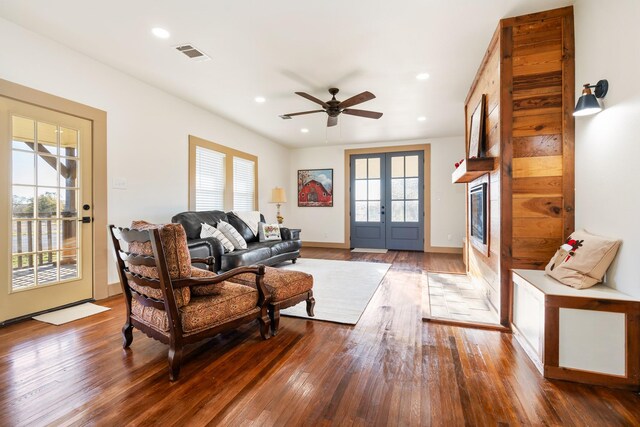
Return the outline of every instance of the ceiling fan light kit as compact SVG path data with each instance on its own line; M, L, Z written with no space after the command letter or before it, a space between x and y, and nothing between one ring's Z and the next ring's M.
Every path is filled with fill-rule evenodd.
M383 113L365 110L353 109L349 107L374 99L375 95L370 92L366 91L347 99L343 101L338 101L335 96L340 90L336 88L330 88L328 92L332 95L332 99L326 102L304 92L295 92L296 94L322 106L323 109L313 110L301 112L284 114L279 116L283 119L288 120L295 116L324 112L328 115L327 123L327 127L337 126L338 121L338 116L342 113L355 116L376 119L382 117Z

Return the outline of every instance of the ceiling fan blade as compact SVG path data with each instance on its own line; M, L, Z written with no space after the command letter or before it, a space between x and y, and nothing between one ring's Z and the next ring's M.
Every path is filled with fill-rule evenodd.
M365 110L353 109L346 109L342 111L342 113L357 116L369 118L374 119L378 119L383 116L383 113Z
M329 109L329 105L325 102L313 96L303 92L296 92L294 93L305 98L322 106Z
M331 117L333 116L329 116L328 119L327 123L327 127L329 127L336 126L338 122L338 118L337 116Z
M346 108L368 101L374 99L375 95L370 92L366 91L345 100L341 102L338 106L340 108Z
M324 112L324 110L310 110L312 111L308 111L293 113L289 113L281 116L290 117L301 115L316 113L320 112Z

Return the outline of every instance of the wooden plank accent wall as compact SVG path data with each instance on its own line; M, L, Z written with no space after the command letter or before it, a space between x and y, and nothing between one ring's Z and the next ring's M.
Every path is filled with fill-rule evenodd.
M467 184L467 190L484 182L488 182L489 200L488 208L489 222L489 256L475 248L472 244L468 244L468 266L470 278L484 289L489 300L498 312L500 305L500 216L501 212L499 208L500 194L500 162L496 160L494 170L489 173ZM501 121L500 106L500 55L499 34L496 30L465 103L465 115L467 127L467 141L468 137L470 118L484 93L486 97L485 126L486 132L485 148L487 157L500 158L501 149L500 144ZM469 242L468 227L469 212L467 207L467 242Z
M500 313L501 323L506 326L510 325L512 289L510 269L515 268L542 269L565 238L574 230L574 125L572 113L575 104L574 73L573 7L565 8L501 20L464 103L468 136L470 117L482 94L487 95L486 128L486 156L498 158L495 169L488 174L489 190L489 223L490 249L488 257L468 244L468 265L470 278L484 286L491 302ZM488 178L481 177L467 185L467 189Z

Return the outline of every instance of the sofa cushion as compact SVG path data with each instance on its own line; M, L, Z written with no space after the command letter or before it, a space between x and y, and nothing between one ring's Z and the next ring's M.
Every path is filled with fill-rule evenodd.
M247 249L247 244L245 240L237 231L231 224L222 221L217 224L216 228L232 243L235 249L242 250Z
M225 252L231 252L236 248L233 244L221 231L217 229L212 225L205 223L201 223L201 229L200 238L207 238L209 237L217 239L222 244L225 249Z
M197 211L199 212L189 211L180 213L172 217L172 223L178 223L183 225L188 239L191 240L200 238L201 228L201 224L204 223L214 225L221 221L229 222L226 213L222 211L212 210L214 211Z
M607 270L614 258L620 245L620 240L608 238L591 234L583 230L576 230L557 251L545 268L545 273L564 284L579 289L588 288L602 281Z
M248 243L254 242L258 240L258 236L254 235L250 227L241 219L237 215L232 212L228 212L227 215L228 219L228 223L232 225L235 230L242 236L244 240Z
M179 309L183 332L187 334L193 334L258 310L258 292L253 288L230 282L222 282L215 285L207 296L194 296L189 304ZM150 307L141 306L134 298L132 302L132 314L139 320L155 329L166 333L169 329L168 317L165 311Z
M258 226L259 234L259 242L272 241L278 241L282 240L278 223L272 224L267 224L260 222Z
M241 266L246 266L260 263L262 261L269 259L271 256L271 247L253 247L255 248L238 251L235 251L221 256L221 270L226 271Z
M169 274L172 280L191 277L191 259L187 244L185 231L181 224L152 224L145 221L133 221L130 229L143 230L159 229L160 237L164 251ZM130 281L129 286L137 292L159 300L164 300L162 290L144 286L140 286ZM132 242L129 246L129 252L142 255L153 256L153 250L150 242ZM156 267L128 265L129 271L150 278L158 279L159 275ZM173 292L178 307L188 304L190 299L190 293L189 288L182 288Z
M313 276L302 272L291 270L284 270L266 266L265 270L264 283L271 295L273 302L278 302L309 291L313 288ZM244 273L229 279L230 281L255 288L255 275L248 273Z

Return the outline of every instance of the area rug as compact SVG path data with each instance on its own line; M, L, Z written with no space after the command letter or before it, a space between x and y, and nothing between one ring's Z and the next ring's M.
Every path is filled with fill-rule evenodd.
M365 248L364 248L355 248L350 251L353 253L379 253L384 254L388 252L388 250L386 249Z
M297 270L313 275L314 279L315 317L308 317L306 311L306 304L302 303L281 311L282 315L334 322L344 324L355 325L358 321L391 265L392 264L354 261L343 261L300 258L296 264L287 264L280 267L286 270Z
M110 308L97 305L90 303L85 303L83 304L51 312L33 317L32 319L55 325L61 325L76 320L87 317L109 310Z

